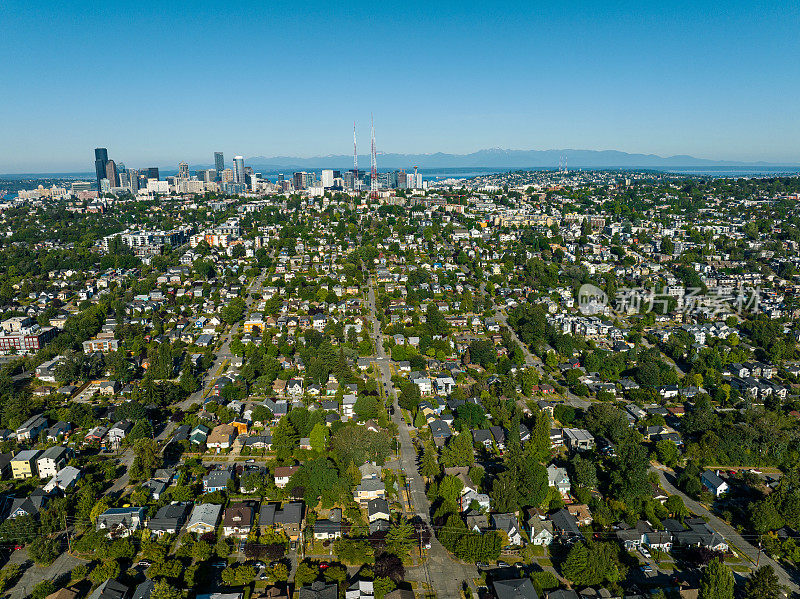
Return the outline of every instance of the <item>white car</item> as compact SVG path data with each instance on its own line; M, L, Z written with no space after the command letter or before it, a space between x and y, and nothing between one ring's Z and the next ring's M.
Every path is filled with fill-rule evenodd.
M651 555L647 548L643 547L642 545L639 549L640 553L647 559L651 559Z

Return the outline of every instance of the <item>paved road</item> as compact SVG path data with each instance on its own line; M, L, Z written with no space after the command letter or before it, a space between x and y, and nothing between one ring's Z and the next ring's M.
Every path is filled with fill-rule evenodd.
M8 563L15 563L24 568L29 565L18 582L10 591L7 596L10 599L23 599L30 595L35 585L45 580L54 581L71 570L78 565L86 563L86 560L75 557L65 551L57 557L55 561L48 566L39 566L32 564L28 557L27 548L22 548L11 555Z
M495 310L495 320L501 325L507 328L513 340L519 345L522 350L526 365L537 369L540 376L543 374L542 362L539 358L530 352L527 344L521 341L512 327L508 325L507 318L505 314L500 310ZM576 408L586 409L590 406L592 402L585 398L580 397L565 389L564 398L564 402ZM481 284L481 293L485 293L484 284Z
M193 393L185 400L178 405L181 409L186 410L193 404L198 403L202 403L203 399L213 384L217 377L217 373L224 362L233 358L233 354L230 350L230 343L233 337L239 330L242 325L238 324L229 330L223 340L223 342L216 354L216 358L211 366L207 371L201 383L201 388L197 391ZM247 291L247 295L245 301L246 306L245 317L253 303L251 293L261 289L266 272L262 271L260 275L254 279Z
M408 427L397 404L397 393L391 381L390 360L387 356L383 347L380 326L376 316L374 287L370 285L368 300L373 337L376 341L376 363L380 370L387 394L394 404L395 409L393 418L398 427L400 443L400 464L410 488L410 496L412 513L420 517L422 521L430 525L430 503L425 492L425 486L417 467L417 453L412 442ZM415 577L418 582L428 584L439 597L459 597L464 580L475 590L473 580L478 574L476 567L455 561L434 535L431 539L431 547L427 553L427 559L423 565L408 570L409 577Z
M726 540L741 552L751 559L754 564L757 560L760 566L771 565L783 585L789 588L796 597L800 592L800 587L797 582L799 574L795 571L789 572L774 560L761 551L759 559L759 549L747 541L732 527L726 522L717 517L701 504L690 498L673 484L674 476L652 466L650 470L656 472L664 489L669 493L679 495L683 500L687 508L697 515L706 519L711 527L724 536Z

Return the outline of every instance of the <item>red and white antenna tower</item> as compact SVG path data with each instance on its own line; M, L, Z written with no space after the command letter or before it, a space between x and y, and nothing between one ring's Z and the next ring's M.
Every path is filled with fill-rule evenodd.
M356 122L354 121L353 135L354 155L353 183L353 189L359 189L358 174L358 162L357 155L356 132Z
M375 143L374 120L371 114L371 167L370 188L371 192L370 195L373 199L377 199L378 195L378 180L377 173L376 150Z

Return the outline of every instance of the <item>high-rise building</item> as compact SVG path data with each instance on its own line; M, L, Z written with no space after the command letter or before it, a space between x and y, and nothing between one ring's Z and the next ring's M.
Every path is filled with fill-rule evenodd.
M159 180L160 179L158 167L149 167L147 170L147 177L148 179L152 179Z
M227 183L234 182L234 174L232 169L224 169L221 174L221 180L223 183Z
M214 161L216 172L220 175L224 169L224 161L223 152L214 152Z
M189 175L188 164L185 162L180 162L178 166L178 179L185 180L189 180Z
M100 181L104 178L106 178L106 165L108 161L108 152L106 148L94 148L95 158L96 176L98 191L100 188Z
M129 181L129 188L132 193L136 193L139 188L139 175L138 171L134 170L128 170L127 173Z
M329 188L333 186L334 174L334 170L321 170L321 180L323 188Z
M243 156L235 156L233 162L233 169L234 183L244 184L245 182L244 160Z
M106 164L105 178L108 179L110 187L119 187L119 179L116 168L116 163L112 160L108 160Z

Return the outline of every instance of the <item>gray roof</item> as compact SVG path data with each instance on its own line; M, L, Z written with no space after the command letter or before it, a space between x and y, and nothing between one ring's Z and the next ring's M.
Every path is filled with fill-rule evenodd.
M113 578L111 578L100 584L86 599L123 599L129 595L130 588Z
M303 502L290 502L283 505L282 509L275 511L275 524L299 524L302 522L303 512Z
M150 579L146 579L146 580L137 586L131 598L132 599L149 599L151 593L154 587L154 581Z
M162 506L148 524L148 529L153 530L177 530L183 523L186 519L191 507L189 503L175 503Z
M208 503L195 505L191 513L187 526L192 526L198 524L206 524L212 527L215 527L219 521L222 510L222 506L218 504Z
M277 508L277 505L273 503L264 503L261 507L259 514L259 526L264 527L273 525L275 521L275 516Z
M494 582L494 588L497 599L540 599L530 579L528 578L519 578L521 579L499 580Z

